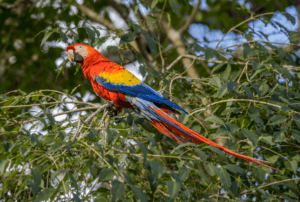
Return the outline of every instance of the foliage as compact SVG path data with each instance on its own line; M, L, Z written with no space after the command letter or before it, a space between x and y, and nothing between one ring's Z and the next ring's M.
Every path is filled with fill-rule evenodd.
M109 29L106 35L101 35L103 28L89 21L89 12L85 13L75 1L62 2L56 6L54 2L36 5L12 3L14 7L1 10L2 15L8 16L3 22L2 55L5 55L3 80L0 86L1 90L0 101L1 105L0 118L0 199L4 201L138 201L236 201L240 200L273 201L299 201L299 160L300 125L299 58L291 49L267 41L259 42L253 39L254 33L248 33L247 18L261 19L267 26L273 14L262 14L258 12L258 17L244 7L237 9L237 1L207 1L212 10L203 12L197 11L194 17L195 22L211 20L211 27L227 31L239 23L238 31L243 33L247 41L239 45L237 49L203 47L185 30L179 31L186 21L182 16L192 15L193 7L184 1L173 0L165 1L158 0L153 2L139 1L151 12L146 16L140 16L145 21L133 22L121 13L130 13L127 6L106 1L85 1L86 5L100 12L110 6L116 10L128 25L128 29ZM268 161L277 171L254 165L226 154L213 147L188 143L180 145L158 132L144 119L126 109L114 117L108 117L106 109L94 114L105 102L98 98L85 102L82 95L91 87L78 70L79 66L71 68L64 64L54 73L54 60L60 56L62 48L51 48L50 41L70 43L87 41L91 45L99 47L109 38L120 38L119 46L108 46L105 50L118 56L121 64L127 62L121 51L131 51L139 62L141 74L149 73L145 82L164 95L185 108L191 114L177 117L179 121L200 134L215 141L226 137L225 147L243 154ZM231 19L225 9L235 12L244 17ZM175 41L169 33L172 29L182 36ZM183 40L185 47L184 55L175 44ZM138 5L133 2L129 7L139 16ZM274 11L271 3L276 1L268 1L264 11ZM106 12L102 17L103 23L112 20ZM77 16L71 15L73 5L79 10ZM288 34L291 41L299 32L292 32ZM15 29L25 31L19 35L13 35ZM17 58L14 64L8 61L12 55ZM56 20L65 21L67 27L63 27ZM32 19L30 15L40 16L43 12L44 17ZM14 44L18 38L21 42L20 47ZM170 27L160 28L166 21ZM284 13L294 23L294 17ZM75 31L71 21L77 26ZM217 17L216 12L223 14ZM40 45L45 52L40 51Z

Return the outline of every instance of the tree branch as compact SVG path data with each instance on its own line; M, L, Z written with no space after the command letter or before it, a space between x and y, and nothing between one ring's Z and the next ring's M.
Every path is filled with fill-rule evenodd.
M127 22L129 21L129 16L126 10L126 9L123 8L120 4L113 0L109 0L108 2L110 6L118 12L123 19Z
M227 100L221 100L210 104L206 106L206 108L214 105L226 102L237 102L241 101L246 102L251 102L263 104L278 108L281 108L282 106L274 104L267 102L257 100L247 99L229 99ZM190 113L189 115L192 115L199 112L206 110L207 109L200 109ZM300 112L299 112L292 110L290 111L298 114L300 114Z
M206 60L205 58L201 58L202 55L203 57L203 54L198 56L191 55L187 55L181 55L176 58L167 68L166 66L166 70L169 70L177 63L183 58L187 58L194 59L200 61L206 61L208 63L222 63L226 64L229 63L229 61L215 60ZM283 65L283 67L288 69L289 70L300 70L300 67L296 67L292 65ZM229 64L240 65L246 65L247 62L230 62L231 63ZM253 64L251 63L253 62L249 62L249 65Z
M192 12L189 17L187 21L184 24L178 31L180 34L186 30L192 22L196 14L199 9L199 8L201 1L202 0L198 0L192 11Z
M82 12L92 19L103 25L108 29L110 30L114 30L112 31L116 30L116 27L113 25L114 24L110 22L104 18L103 18L97 13L91 9L85 6L86 5L81 5L75 2L74 5Z
M113 31L116 30L116 27L110 22L104 18L103 18L97 13L91 9L83 5L81 5L75 2L74 5L85 14L93 20L103 25L108 29ZM138 52L141 52L136 41L133 41L131 42L128 43Z
M215 48L216 50L217 48L222 41L230 32L238 27L243 24L251 21L263 16L268 15L272 15L276 13L274 12L267 12L269 13L259 14L261 15L252 16L248 19L247 19L244 21L236 25L229 30L221 39L217 44Z

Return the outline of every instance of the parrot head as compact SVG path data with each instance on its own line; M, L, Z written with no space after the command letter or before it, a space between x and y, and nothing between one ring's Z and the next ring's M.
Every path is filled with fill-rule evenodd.
M74 62L78 63L83 64L83 63L88 56L93 55L91 54L95 51L98 52L93 48L85 44L74 44L69 46L68 46L66 50L67 52L68 58L70 62Z

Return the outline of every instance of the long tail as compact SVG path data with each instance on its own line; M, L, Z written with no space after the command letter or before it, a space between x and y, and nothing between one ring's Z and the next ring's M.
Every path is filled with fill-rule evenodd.
M218 144L204 137L185 126L169 116L162 110L152 103L138 98L136 98L133 103L140 110L139 113L146 118L147 118L151 125L164 134L176 140L180 144L189 141L199 145L200 144L205 143L223 150L223 152L227 153L244 160L250 162L275 170L279 170L270 166L263 164L268 162L261 160L242 155L229 149Z

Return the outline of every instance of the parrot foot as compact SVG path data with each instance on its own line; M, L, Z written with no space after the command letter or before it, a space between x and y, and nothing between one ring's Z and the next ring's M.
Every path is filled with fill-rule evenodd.
M115 117L118 113L120 110L119 108L114 105L113 105L111 106L110 106L107 108L109 117L112 118L110 117Z
M93 113L84 121L80 119L81 122L86 125L99 113L105 109L108 109L108 115L110 111L111 106L112 107L114 107L114 102L108 102L108 103L101 106Z

